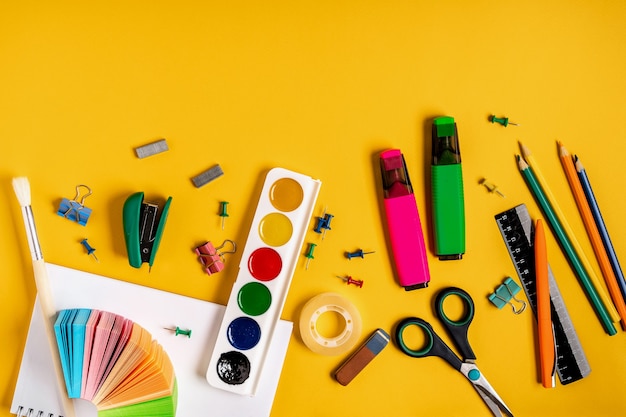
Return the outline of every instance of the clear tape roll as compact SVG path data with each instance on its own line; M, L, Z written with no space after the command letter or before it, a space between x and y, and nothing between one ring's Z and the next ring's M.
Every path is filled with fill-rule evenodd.
M315 353L326 355L338 355L346 353L356 344L360 337L362 324L359 312L353 304L345 298L335 293L322 293L309 300L304 306L301 313L299 323L300 334L303 341L306 346ZM317 322L320 316L327 312L333 312L337 313L343 317L345 324L343 329L340 334L332 337L325 337L318 332L317 327Z

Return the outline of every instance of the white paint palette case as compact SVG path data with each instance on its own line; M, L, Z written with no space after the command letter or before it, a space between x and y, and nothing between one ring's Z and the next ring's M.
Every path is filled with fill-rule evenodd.
M233 286L208 367L206 377L209 385L242 395L254 396L276 325L280 317L294 272L301 252L303 243L321 184L319 180L281 168L273 168L267 174L242 256L236 281Z

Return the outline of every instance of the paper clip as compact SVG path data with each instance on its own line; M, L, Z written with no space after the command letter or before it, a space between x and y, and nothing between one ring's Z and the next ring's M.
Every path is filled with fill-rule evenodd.
M85 199L92 194L92 190L87 185L76 185L76 195L71 201L66 198L63 198L58 209L57 214L69 220L74 221L83 226L85 226L89 218L92 211L90 208L84 206ZM86 190L86 194L81 195L81 187Z
M236 244L231 240L226 240L217 248L209 241L195 248L194 250L205 269L208 275L211 275L219 272L224 269L224 261L225 263L224 254L232 254L236 252ZM228 251L221 251L227 243L231 245L232 249Z
M512 307L514 314L521 314L525 309L527 305L525 301L515 298L515 296L521 289L517 283L511 278L507 277L501 285L496 288L495 292L489 295L488 298L499 310L507 304L508 304ZM510 301L514 300L522 305L518 308Z

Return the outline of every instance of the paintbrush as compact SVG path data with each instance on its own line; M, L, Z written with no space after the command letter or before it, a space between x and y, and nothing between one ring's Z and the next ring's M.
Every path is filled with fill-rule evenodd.
M75 415L73 402L69 399L65 389L65 385L62 368L53 326L54 324L56 313L46 268L37 233L31 203L31 198L30 185L27 177L18 177L13 179L13 187L22 210L22 214L32 258L34 276L38 295L38 299L44 319L46 334L52 356L57 379L57 386L61 402L65 412L64 417L74 417Z

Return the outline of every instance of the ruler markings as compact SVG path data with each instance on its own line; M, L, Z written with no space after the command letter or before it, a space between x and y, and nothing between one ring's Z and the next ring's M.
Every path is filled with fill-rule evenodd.
M522 204L495 216L499 228L515 267L533 312L536 318L536 286L534 270L534 256L531 244L532 240L532 221L525 205ZM549 266L549 285L550 289L552 318L554 329L557 358L557 371L560 381L564 385L586 377L591 370L555 280L552 271Z

